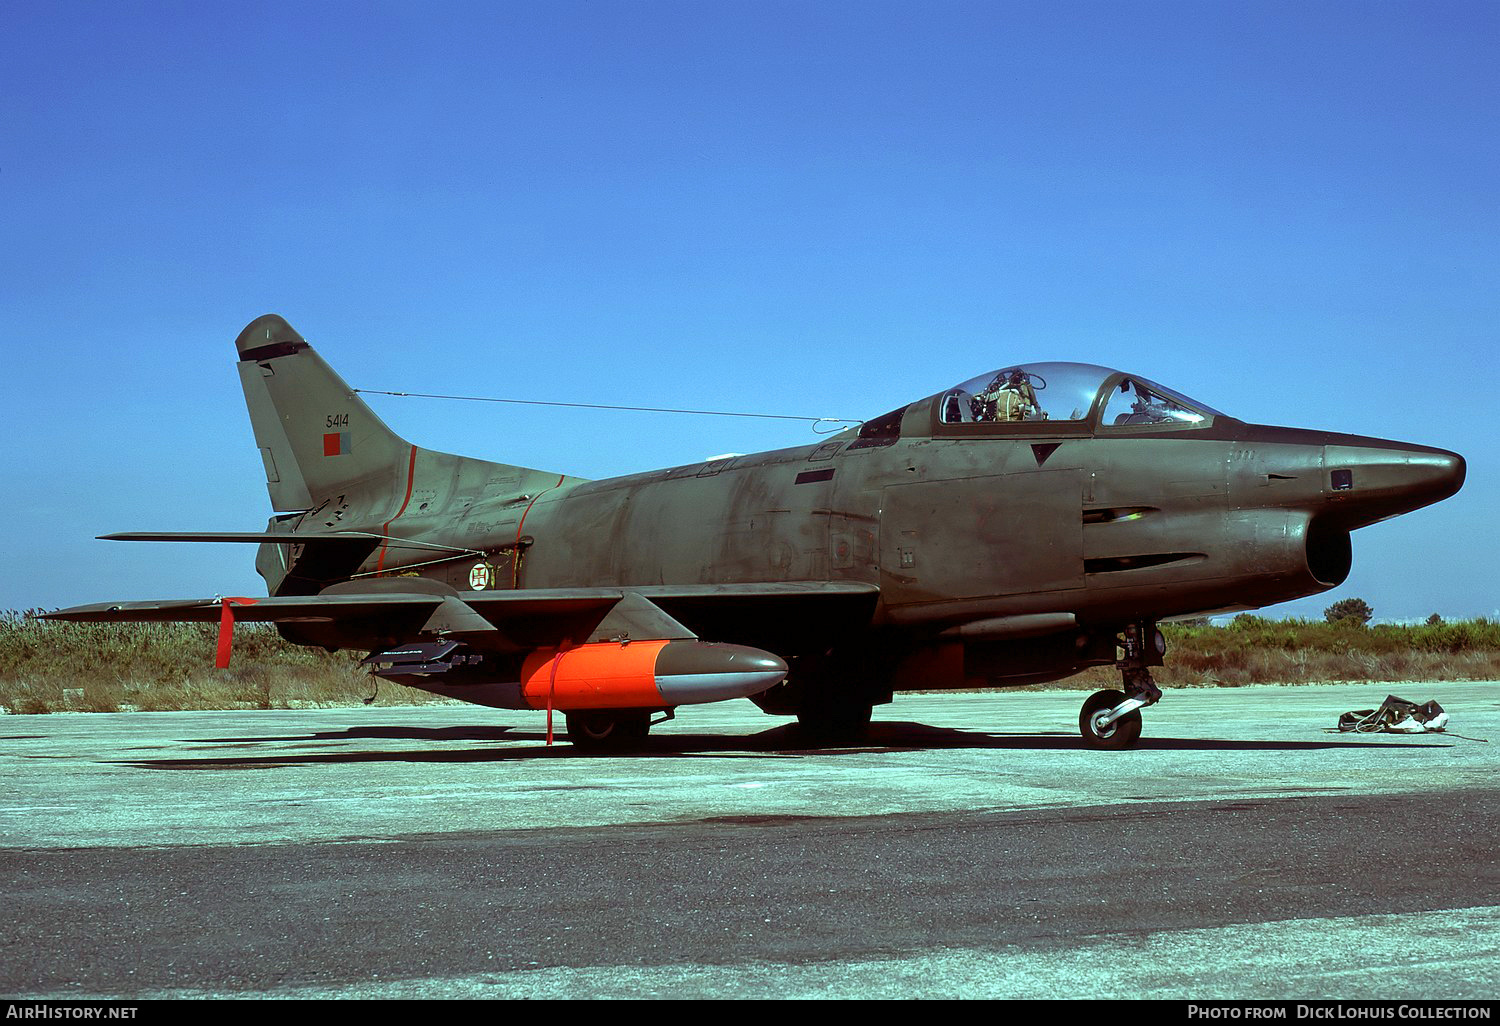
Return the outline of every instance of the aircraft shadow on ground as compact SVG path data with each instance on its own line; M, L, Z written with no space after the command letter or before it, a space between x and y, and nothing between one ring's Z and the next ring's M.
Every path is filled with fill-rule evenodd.
M576 748L558 731L551 746L545 746L546 729L504 725L433 728L374 726L296 735L183 739L182 743L240 747L265 744L341 747L341 751L295 751L215 757L136 760L118 760L118 764L151 769L201 770L255 768L324 763L457 763L560 759L717 757L726 758L825 758L850 755L953 750L1005 750L1088 751L1079 735L1061 732L1013 733L981 732L899 721L873 723L862 742L850 744L815 744L795 725L782 725L749 735L685 734L680 733L651 735L627 751L589 751ZM1354 740L1346 736L1305 741L1142 738L1135 751L1304 752L1358 748L1415 748L1448 747L1442 744L1407 742L1392 739ZM431 750L418 747L389 750L343 748L343 743L369 740L425 742L482 742L487 747Z

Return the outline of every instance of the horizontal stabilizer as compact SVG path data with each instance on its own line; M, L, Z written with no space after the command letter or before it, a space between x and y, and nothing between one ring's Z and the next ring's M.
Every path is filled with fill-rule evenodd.
M372 532L350 531L308 533L240 532L125 532L99 536L99 540L124 541L216 543L266 543L279 544L378 543L388 548L429 550L459 554L484 555L478 551L467 548L401 539Z
M253 604L240 605L238 598L229 600L235 607L235 620L263 622L333 621L421 608L434 608L441 603L441 596L426 594L383 593L373 594L353 594L255 598ZM216 622L220 619L225 598L214 598L89 604L42 614L41 619L81 622Z

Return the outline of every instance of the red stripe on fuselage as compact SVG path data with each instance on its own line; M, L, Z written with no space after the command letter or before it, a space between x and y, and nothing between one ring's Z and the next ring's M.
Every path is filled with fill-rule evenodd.
M512 560L512 589L519 588L518 582L520 561L520 544L525 520L531 509L543 494L561 485L565 479L566 475L559 475L559 480L555 485L545 489L532 499L528 504L520 519L516 534Z
M377 564L376 573L382 572L387 552L390 525L403 514L409 503L414 488L414 470L417 451L417 445L412 445L409 461L408 472L408 479L404 500L395 515L383 525L382 532L384 538Z

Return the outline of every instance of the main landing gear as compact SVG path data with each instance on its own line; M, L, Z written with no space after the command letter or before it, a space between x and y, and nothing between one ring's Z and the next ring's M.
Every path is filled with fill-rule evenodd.
M873 709L872 702L857 695L848 695L825 692L807 694L797 712L798 724L804 737L816 744L850 744L860 742L869 726Z
M1095 693L1084 703L1079 719L1080 732L1087 747L1104 750L1118 750L1133 747L1139 739L1142 727L1141 709L1156 703L1163 696L1148 667L1162 665L1165 648L1164 637L1152 621L1128 624L1120 641L1125 656L1117 664L1122 674L1124 691L1104 690Z
M647 709L629 710L596 710L565 712L567 738L579 749L594 751L621 750L637 746L644 742L652 723L652 711Z

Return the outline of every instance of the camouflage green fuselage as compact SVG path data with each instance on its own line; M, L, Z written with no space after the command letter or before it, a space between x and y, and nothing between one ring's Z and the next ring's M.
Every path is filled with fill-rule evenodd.
M376 547L347 576L421 575L458 591L845 581L877 586L878 596L858 609L749 603L704 609L662 602L669 613L706 637L768 648L791 658L832 655L897 688L1023 683L1067 675L1087 665L1114 661L1114 636L1125 623L1257 607L1323 591L1344 581L1350 566L1350 529L1441 498L1457 488L1452 453L1375 439L1250 425L1224 416L1198 427L1102 428L1088 424L944 424L935 416L936 396L910 405L880 431L849 432L823 444L742 456L599 481L586 481L470 461L443 474L424 474L423 453L414 457L410 495L401 482L364 511L349 508L338 523L412 541L470 549L459 558ZM305 628L288 633L312 641L372 647L389 639L339 636ZM274 592L286 587L277 546L264 546L261 563ZM1353 486L1336 487L1335 470L1353 471ZM327 577L303 583L309 592L333 582Z

